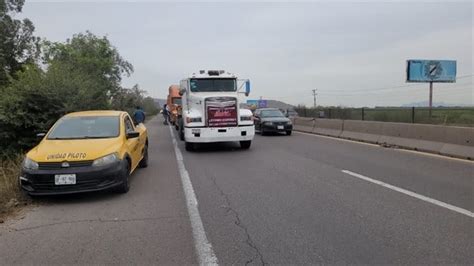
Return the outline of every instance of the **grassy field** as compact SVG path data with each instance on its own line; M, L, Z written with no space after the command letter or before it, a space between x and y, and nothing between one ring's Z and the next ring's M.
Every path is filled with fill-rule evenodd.
M301 109L297 110L300 116L312 117L321 115L322 113L325 118L337 119L358 120L392 122L413 123L432 124L474 127L474 108L433 108L431 117L430 117L428 108L343 108L322 108L320 109Z
M21 160L22 160L21 156L16 156L6 159L0 160L0 218L6 215L19 207L26 204L27 199L22 192L19 187L18 182Z

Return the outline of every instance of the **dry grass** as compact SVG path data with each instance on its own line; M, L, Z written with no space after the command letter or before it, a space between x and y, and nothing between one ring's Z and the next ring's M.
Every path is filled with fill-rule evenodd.
M21 156L14 156L4 159L0 159L0 218L5 215L13 211L20 206L25 205L27 199L22 192L19 186L18 179L20 173L20 169L22 158Z

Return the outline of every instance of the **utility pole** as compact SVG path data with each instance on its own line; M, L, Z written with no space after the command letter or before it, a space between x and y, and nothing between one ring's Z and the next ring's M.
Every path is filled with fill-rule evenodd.
M315 110L316 108L316 98L317 92L316 94L317 89L313 89L312 92L313 94L314 106L313 106Z

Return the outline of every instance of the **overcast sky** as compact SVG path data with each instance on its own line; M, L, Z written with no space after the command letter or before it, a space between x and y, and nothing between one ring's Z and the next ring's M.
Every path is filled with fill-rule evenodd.
M134 65L135 71L131 77L123 80L124 85L129 87L137 83L153 97L166 98L168 85L177 83L187 75L200 69L224 69L252 81L251 99L263 98L280 100L293 104L313 105L312 89L318 89L317 103L323 105L366 106L398 105L428 100L428 84L405 84L405 60L410 59L457 59L458 79L457 84L434 84L434 102L473 104L473 77L461 77L473 74L473 1L457 3L398 2L385 3L369 2L322 2L288 3L248 2L214 3L138 2L98 1L80 2L65 1L57 2L26 1L22 15L31 19L36 27L36 34L53 41L64 41L75 33L88 30L98 35L106 35L118 49L122 56Z

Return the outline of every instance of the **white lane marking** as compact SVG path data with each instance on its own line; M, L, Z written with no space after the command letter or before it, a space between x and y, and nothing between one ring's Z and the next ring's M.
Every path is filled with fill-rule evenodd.
M382 186L387 188L404 194L424 201L456 212L474 218L474 213L468 210L457 207L441 201L424 196L411 191L400 188L383 182L378 180L373 179L357 173L352 172L348 170L342 170L342 172L369 182Z
M171 126L169 126L176 157L179 171L185 195L187 206L188 214L190 218L193 234L195 248L197 253L200 265L218 265L218 261L211 244L207 239L205 230L198 209L198 203L188 172L185 167L183 157L181 152L177 145L177 143Z

